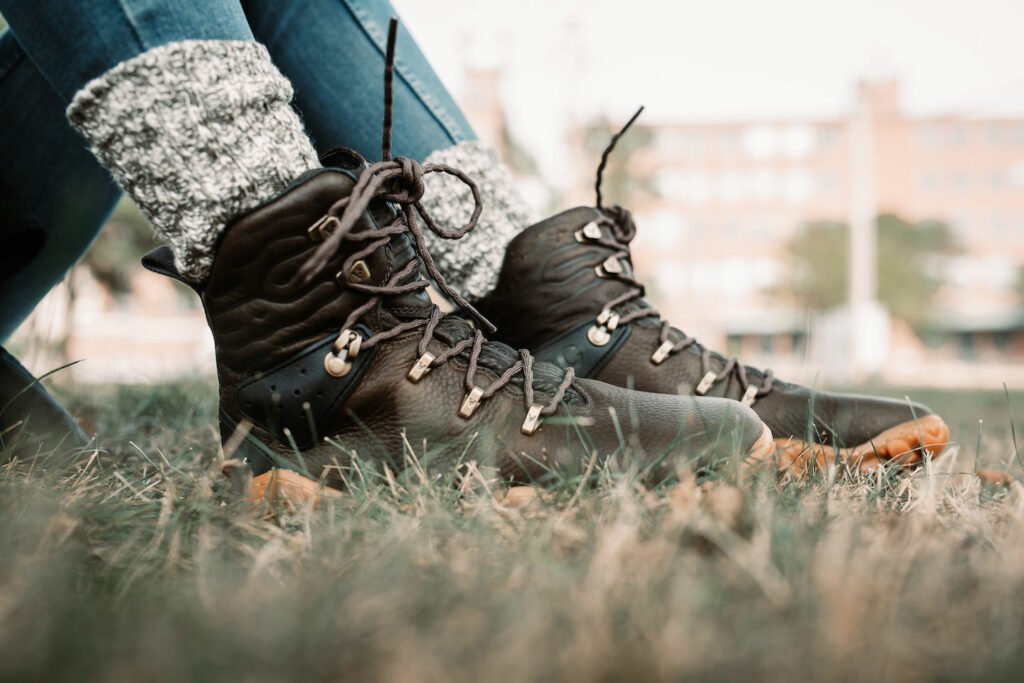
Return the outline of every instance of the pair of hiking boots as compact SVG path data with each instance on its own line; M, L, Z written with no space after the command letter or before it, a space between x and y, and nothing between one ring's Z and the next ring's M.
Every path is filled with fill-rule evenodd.
M791 384L712 352L661 319L633 274L628 245L637 232L629 212L617 206L573 208L526 229L509 244L497 288L474 308L444 281L424 243L424 229L454 240L474 229L480 205L467 224L456 229L437 225L421 207L425 173L446 172L475 187L458 169L390 158L389 112L385 111L383 161L368 165L355 151L336 150L271 201L234 222L223 235L208 280L198 288L177 274L170 250L163 246L144 258L146 267L192 285L202 300L215 341L220 397L220 428L226 450L243 457L255 474L255 490L264 490L272 477L286 477L300 488L310 481L342 486L345 464L355 455L401 467L410 448L425 467L450 467L472 460L510 482L538 483L583 472L592 463L613 460L655 483L684 468L714 467L721 463L772 463L791 471L837 459L863 470L891 460L909 465L942 450L949 434L944 422L921 405L883 399L822 393ZM432 283L458 307L444 315L427 294ZM385 89L390 90L391 68L385 69Z
M601 207L600 177L610 146L598 171L598 206L573 208L524 230L509 244L496 289L474 307L448 285L425 247L424 229L453 240L474 229L481 201L472 180L457 169L389 158L391 68L385 68L384 161L368 164L355 152L337 149L322 160L325 167L305 174L276 198L232 224L223 236L207 283L198 289L216 342L222 439L251 465L259 492L282 470L340 487L345 463L355 455L401 467L409 449L423 466L450 467L472 460L509 482L536 483L581 473L592 463L612 460L655 483L684 468L714 467L722 463L771 463L791 472L837 459L863 470L892 460L908 466L942 450L949 434L945 424L924 406L886 399L815 392L713 353L660 318L633 274L628 245L637 232L627 209ZM452 174L471 187L477 205L467 225L456 228L437 225L421 207L425 173ZM161 247L143 260L150 269L177 278L170 250ZM431 282L457 306L455 314L443 314L426 292ZM393 59L394 22L386 58Z
M769 462L778 449L780 467L798 469L835 458L864 469L894 458L907 466L943 449L949 432L924 406L886 399L815 392L710 352L660 318L631 272L629 243L636 231L626 210L583 207L571 209L526 229L509 244L496 290L478 303L482 316L447 285L425 248L417 205L423 189L422 174L437 170L400 159L368 165L354 152L337 151L324 159L325 167L300 178L276 199L234 223L224 235L206 285L199 290L215 340L220 388L222 439L233 440L258 478L280 467L339 486L344 465L354 454L400 467L409 447L429 466L449 467L468 460L496 469L507 482L532 482L582 473L592 457L633 467L649 481L663 480L681 466L710 467L722 462ZM424 269L460 309L445 316L428 296ZM144 259L151 270L177 278L170 250L162 247ZM488 318L498 325L498 342L484 337ZM422 216L428 230L445 231Z

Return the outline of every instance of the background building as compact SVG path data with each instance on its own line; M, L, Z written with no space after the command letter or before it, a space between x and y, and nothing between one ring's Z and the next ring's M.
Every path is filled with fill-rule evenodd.
M394 0L405 20L481 135L501 151L538 216L593 199L593 177L601 148L640 101L649 108L613 156L606 179L606 195L634 210L641 230L633 245L637 268L649 283L650 297L673 323L709 344L800 380L845 383L876 377L893 383L974 386L1024 385L1024 75L1018 4L995 0L941 4L912 0L878 3L783 0L773 4L635 1L627 12L614 0L524 0L511 6L449 0L428 3ZM116 278L87 261L12 340L32 368L42 372L66 360L87 359L71 371L86 380L142 380L212 371L212 349L193 296L176 294L174 285L131 264ZM925 253L871 238L876 215L921 234L946 225L951 236L943 248ZM812 303L793 281L808 268L808 252L816 269L843 282L854 272L857 307L844 306L849 290ZM918 310L879 306L875 297L926 279L930 284ZM114 216L121 233L146 234L140 217L125 208ZM858 248L849 254L849 237L819 226L852 225Z
M788 369L799 374L809 356L827 360L833 353L813 354L808 342L816 322L827 330L830 320L798 308L786 291L794 261L790 245L803 226L816 222L850 222L858 182L870 185L870 215L891 214L911 223L942 222L951 227L953 247L931 266L940 284L925 320L916 332L899 319L888 324L888 340L877 340L883 356L882 375L896 381L936 381L933 362L943 361L943 379L953 384L974 381L963 373L1017 378L1024 355L1024 322L1020 285L1024 264L1024 117L941 116L912 118L902 110L897 80L860 82L856 104L847 116L830 119L774 119L703 123L641 120L635 133L643 142L619 160L632 188L628 202L642 227L633 249L638 268L650 277L653 297L667 316L717 345L759 360L794 366ZM595 128L608 137L604 123L577 132L574 201L589 203L596 150L586 143ZM856 168L855 146L867 145L868 170ZM838 341L825 335L823 345L835 347ZM858 124L866 124L866 134L853 132ZM843 266L844 255L836 255L834 265Z

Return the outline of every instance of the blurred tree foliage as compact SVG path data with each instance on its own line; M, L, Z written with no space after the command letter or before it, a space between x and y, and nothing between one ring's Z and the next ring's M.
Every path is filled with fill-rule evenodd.
M527 149L512 132L506 121L503 121L500 129L501 141L506 151L505 163L514 171L525 176L532 176L538 174L538 166L536 160Z
M956 243L947 224L934 221L909 223L894 215L882 215L877 219L878 237L878 297L891 313L917 327L926 324L932 298L940 283L939 270L942 256L950 252ZM815 222L804 225L787 246L794 263L789 284L791 293L805 306L813 310L824 310L843 304L848 298L849 248L849 231L845 224L833 222Z
M122 198L115 210L82 260L82 265L88 268L92 275L114 294L125 294L130 292L132 272L138 269L141 256L155 246L155 241L147 220L129 200Z

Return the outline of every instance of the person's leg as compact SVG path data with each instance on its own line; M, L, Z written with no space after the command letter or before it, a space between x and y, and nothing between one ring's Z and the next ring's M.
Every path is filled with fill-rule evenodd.
M114 206L120 194L117 186L88 150L85 142L70 126L64 114L66 105L27 57L11 33L5 31L0 38L0 210L0 344L10 335L48 292L83 254Z
M384 53L388 22L395 12L388 2L357 0L307 0L285 3L274 0L243 0L242 4L255 38L267 46L275 63L294 85L297 103L314 143L321 152L340 146L350 147L371 161L379 159L381 151L381 123L383 115L383 87ZM392 153L422 161L433 153L461 142L477 140L474 131L410 35L400 26L396 51L394 90Z
M273 0L242 0L255 37L267 46L275 63L294 84L297 104L316 146L322 152L336 146L350 146L369 160L379 159L383 98L382 78L388 21L397 13L387 0L312 0L284 3ZM493 288L506 243L531 222L530 212L515 187L510 175L493 150L479 142L466 119L410 35L400 27L395 61L393 153L427 163L442 163L457 167L471 175L483 192L483 214L479 228L459 242L427 235L432 253L453 285L472 300L484 295ZM430 213L445 222L462 223L474 204L467 188L449 175L430 174L424 203Z
M238 0L91 0L38 0L32 3L0 0L0 9L25 52L62 99L71 101L66 113L101 162L148 217L158 235L171 243L179 267L190 280L201 282L209 268L217 240L229 221L272 197L304 171L317 166L315 151L290 103L292 87L271 62L265 48L254 41Z

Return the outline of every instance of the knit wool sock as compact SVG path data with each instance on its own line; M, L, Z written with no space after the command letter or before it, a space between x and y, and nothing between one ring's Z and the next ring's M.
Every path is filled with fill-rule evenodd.
M446 164L462 170L478 185L482 199L482 213L477 227L465 237L457 241L442 239L429 230L425 234L428 246L439 269L454 288L471 301L481 298L490 292L496 285L508 243L521 231L534 222L529 208L516 188L509 172L493 149L478 141L468 141L432 153L424 162ZM473 210L473 198L470 189L458 179L443 173L433 173L425 176L426 191L422 200L425 209L439 225L463 225Z
M74 98L66 113L74 126L86 139L95 155L151 222L157 235L171 244L181 274L200 284L211 268L217 240L230 221L272 198L304 171L319 166L315 150L290 102L294 90L272 63L265 47L252 41L181 41L154 48L117 66L87 84Z

